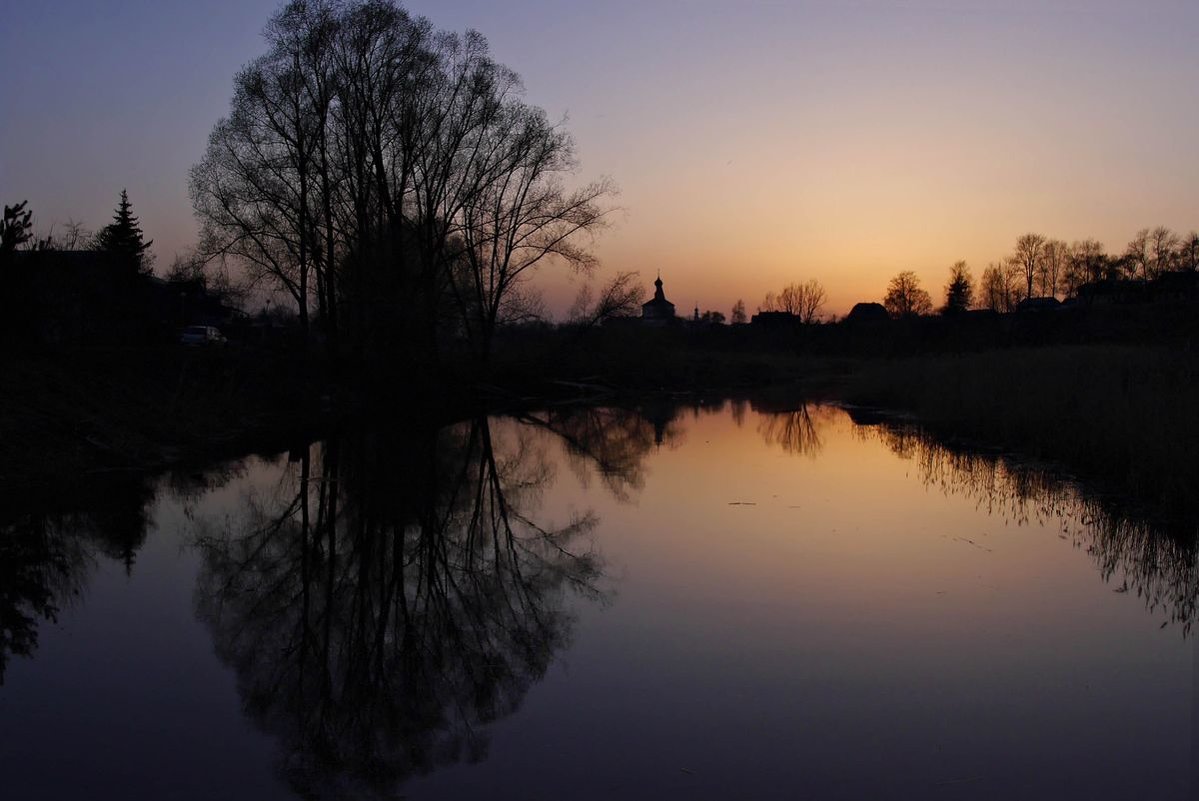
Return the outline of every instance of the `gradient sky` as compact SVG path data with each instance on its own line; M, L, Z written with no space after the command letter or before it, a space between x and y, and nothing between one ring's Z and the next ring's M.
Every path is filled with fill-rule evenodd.
M413 0L405 6L445 29L477 28L489 38L495 57L523 75L529 99L556 117L567 114L586 178L608 174L622 187L616 224L596 243L605 274L638 269L648 286L658 268L680 313L697 304L726 312L739 297L753 310L768 289L815 277L829 290L829 312L843 314L854 301L880 299L891 274L914 269L937 296L953 261L968 259L976 276L1029 229L1069 240L1093 235L1116 251L1140 228L1160 224L1187 232L1199 226L1199 1L1015 0L793 2L628 0L576 4L546 0ZM209 130L227 110L233 73L264 49L259 33L277 1L16 2L5 2L0 42L0 201L29 200L41 231L72 218L95 228L105 224L124 186L163 267L196 238L187 192L187 169L201 156ZM552 311L561 312L578 286L552 277L544 283Z

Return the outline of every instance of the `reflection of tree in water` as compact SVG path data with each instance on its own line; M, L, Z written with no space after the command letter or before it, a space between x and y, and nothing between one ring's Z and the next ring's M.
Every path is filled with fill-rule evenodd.
M235 667L248 714L283 743L286 775L298 792L316 796L344 794L347 783L386 794L405 778L457 760L478 760L486 754L485 725L514 711L569 638L573 618L568 609L568 593L600 598L601 563L583 542L597 521L586 514L556 528L536 521L541 492L554 480L552 467L538 443L545 438L529 427L481 419L438 431L412 426L393 438L359 437L330 444L290 466L276 495L248 497L243 517L220 531L210 530L197 540L205 559L198 587L198 613L211 627L219 656ZM634 476L636 464L621 460L617 447L592 442L596 463ZM616 440L627 435L612 427Z
M226 485L247 473L247 465L259 457L249 457L227 462L208 465L201 470L181 466L167 472L163 478L163 488L174 501L178 502L186 518L192 519L195 512L195 506L205 495Z
M90 552L83 538L64 534L60 521L31 514L23 514L0 525L0 684L2 684L9 655L29 657L37 647L39 620L54 622L62 605L79 592L90 561Z
M643 465L646 457L656 446L676 446L682 439L682 428L678 420L679 406L663 402L636 409L613 407L565 407L541 413L530 413L519 416L522 422L549 431L559 439L565 448L572 468L585 487L593 471L599 475L606 488L618 499L627 500L631 491L638 491L644 487L645 477Z
M90 506L81 522L90 539L98 546L104 555L123 562L127 573L131 573L136 557L136 553L145 542L148 526L147 509L153 497L153 488L147 482L120 482L109 487L102 502Z
M808 403L767 404L755 402L752 407L760 416L758 431L768 445L779 445L787 454L808 456L813 458L819 454L823 447L819 432L820 419L827 414L827 408Z
M106 556L124 563L126 571L132 571L136 553L146 539L146 508L153 493L149 485L139 479L107 482L86 488L66 488L52 497L33 495L0 499L0 685L3 681L10 655L29 657L36 651L40 621L55 622L61 610L82 593L98 556Z
M747 411L749 410L750 405L748 399L742 398L735 398L730 400L730 410L732 418L738 428L743 427Z
M975 500L979 508L1017 524L1058 522L1063 535L1090 555L1105 582L1117 584L1117 591L1134 593L1144 600L1149 612L1163 612L1187 634L1194 620L1199 589L1194 521L1152 521L1118 505L1114 499L1089 492L1060 472L999 454L982 452L941 442L912 424L872 421L872 425L858 427L863 436L876 437L900 457L914 461L923 482L949 495L958 495Z

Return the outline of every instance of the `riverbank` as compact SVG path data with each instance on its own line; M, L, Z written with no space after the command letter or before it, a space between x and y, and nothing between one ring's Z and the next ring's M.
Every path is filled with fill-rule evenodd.
M321 387L298 358L232 349L212 352L171 347L130 350L101 350L6 357L0 365L5 378L0 386L0 484L13 488L102 473L146 472L181 463L207 461L266 447L285 446L298 437L308 436L321 425L323 417Z
M1059 464L1068 471L1143 505L1153 515L1189 519L1199 516L1199 463L1191 453L1199 442L1199 355L1187 348L1155 346L1067 346L893 359L830 359L774 352L751 354L671 346L667 341L635 350L600 349L564 351L562 356L529 350L505 353L491 373L472 383L469 371L442 367L436 381L419 369L370 386L333 386L295 354L254 349L196 350L169 348L5 359L0 394L0 484L6 491L101 473L150 472L175 465L239 456L249 451L286 448L335 428L341 419L409 415L436 422L477 413L522 411L550 404L634 404L644 397L784 396L837 401L904 412L944 439L968 441Z
M1193 520L1199 512L1199 461L1193 457L1199 438L1199 354L1183 348L1118 346L1080 346L982 352L958 356L926 357L864 363L849 376L840 397L847 402L904 411L938 436L969 440L1055 463L1105 490L1127 496L1150 516Z
M741 394L779 387L803 393L843 368L777 353L741 354L690 348L676 350L667 341L649 349L589 349L568 342L565 352L509 350L485 374L473 369L469 360L445 359L435 364L388 363L364 380L335 382L322 367L287 349L237 346L218 349L193 349L171 346L5 354L0 364L0 486L8 493L59 484L65 479L116 473L153 472L173 466L239 456L246 452L286 448L318 436L347 420L415 417L431 425L482 413L519 412L551 404L632 404L642 397Z

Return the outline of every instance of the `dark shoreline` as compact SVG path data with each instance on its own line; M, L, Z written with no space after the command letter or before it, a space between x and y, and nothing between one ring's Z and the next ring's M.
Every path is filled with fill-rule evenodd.
M647 400L688 404L726 398L760 399L772 406L822 401L898 415L943 442L1040 461L1114 495L1125 496L1155 519L1194 520L1199 508L1191 488L1199 485L1199 467L1182 457L1199 441L1199 424L1192 422L1199 403L1199 357L1188 349L1156 346L1071 346L890 359L813 359L773 354L749 368L737 353L684 354L673 374L646 373L656 380L619 383L594 376L549 377L535 363L495 369L486 381L472 384L444 368L415 374L424 376L354 387L327 382L298 358L260 351L194 352L169 347L130 354L94 352L5 361L8 378L0 395L0 494L36 493L85 478L146 476L170 470L187 470L252 453L280 452L367 420L418 421L423 425L446 424L475 415L515 413L556 406L603 405L634 407ZM703 361L703 386L686 359ZM768 373L748 382L745 373Z
M964 356L941 356L873 363L852 377L842 397L846 402L902 411L923 429L944 442L960 442L1052 465L1103 493L1125 498L1147 517L1196 531L1199 509L1199 463L1192 457L1199 442L1199 354L1187 348L1116 346L1069 347L986 352Z

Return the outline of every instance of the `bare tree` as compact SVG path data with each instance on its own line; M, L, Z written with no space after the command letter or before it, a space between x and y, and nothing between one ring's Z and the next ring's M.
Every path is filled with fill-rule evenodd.
M223 264L209 260L203 253L197 250L189 250L177 254L164 277L166 281L198 285L208 294L229 305L241 307L247 300L247 291L244 285L231 279L227 270L223 269Z
M981 279L979 304L984 308L1003 313L1013 310L1020 296L1022 279L1019 269L1009 261L991 262L984 271Z
M1155 278L1166 272L1174 271L1180 239L1175 233L1165 226L1159 226L1150 231L1148 240L1150 260L1149 265L1149 277Z
M1030 299L1033 295L1034 283L1041 267L1045 252L1046 238L1040 234L1028 233L1018 239L1015 250L1011 258L1011 262L1019 267L1024 277L1026 288L1025 297Z
M1079 287L1086 283L1093 283L1104 279L1107 260L1102 244L1094 239L1086 239L1075 242L1071 245L1063 285L1063 291L1066 296L1076 296Z
M802 323L811 324L818 321L827 297L826 293L822 285L814 278L801 285L799 296L799 316Z
M608 181L577 184L573 140L539 109L523 102L520 78L490 57L485 39L474 31L460 35L437 32L426 19L411 17L392 0L292 0L267 25L268 52L238 75L231 114L214 129L205 157L192 171L192 200L203 225L206 252L246 263L253 275L290 295L305 326L312 302L330 334L343 330L358 352L379 347L434 349L441 334L464 337L486 358L497 324L528 317L537 307L537 294L526 282L538 266L555 262L586 272L595 265L587 237L602 228L612 187Z
M268 280L273 288L284 291L293 299L302 330L307 334L310 302L312 195L311 163L312 145L316 138L311 117L301 107L304 87L286 52L276 48L237 75L231 114L214 127L204 159L192 169L190 184L193 205L202 223L201 244L211 257L233 257L248 268L253 281Z
M895 318L911 317L930 314L934 310L930 294L921 287L919 279L914 272L904 271L895 276L890 282L883 303L887 311Z
M49 235L47 239L53 249L66 251L87 250L94 246L96 235L82 223L69 218L63 225L63 229L61 233Z
M542 111L513 102L507 111L513 118L499 133L504 141L488 143L498 151L495 165L488 168L488 181L463 202L461 235L465 243L466 282L455 281L453 288L480 357L489 355L495 327L502 322L505 300L545 260L556 260L584 273L596 266L592 253L579 243L581 237L602 227L608 210L603 201L614 189L607 181L598 181L573 190L566 189L564 177L574 171L573 142L564 132L547 122Z
M812 279L806 282L789 284L776 296L772 293L768 293L763 303L762 311L781 311L797 316L802 324L811 324L817 320L826 299L826 293L819 281Z
M1177 257L1178 270L1193 271L1199 270L1199 232L1194 231L1181 238L1178 246Z
M197 252L177 253L165 276L166 280L173 282L188 282L207 283L204 257Z
M568 315L568 320L573 324L586 327L595 326L610 318L635 316L639 310L643 295L643 290L638 280L640 275L635 272L620 272L615 276L600 290L598 298L594 297L590 283L583 285Z
M1150 238L1150 230L1146 228L1139 231L1127 245L1123 257L1124 268L1128 278L1145 280L1149 279L1152 266L1152 260Z
M1039 262L1037 276L1037 290L1041 297L1056 297L1059 291L1059 286L1066 271L1069 259L1069 246L1061 240L1047 240L1044 245L1042 256Z
M745 305L742 299L738 299L732 308L730 320L731 324L736 325L748 323L748 318Z

